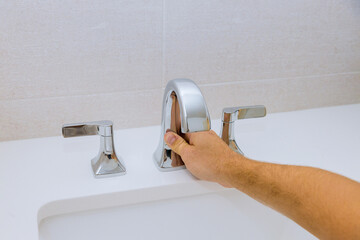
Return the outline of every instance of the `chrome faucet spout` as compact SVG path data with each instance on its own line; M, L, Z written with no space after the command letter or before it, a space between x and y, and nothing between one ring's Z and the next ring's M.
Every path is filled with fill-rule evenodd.
M203 96L199 88L192 80L186 79L174 79L168 83L165 89L163 100L163 105L161 129L160 139L158 147L154 154L154 159L157 167L162 171L179 169L180 168L184 168L184 164L179 156L178 156L164 143L164 135L167 129L169 129L181 135L187 133L203 131L207 131L210 130L210 116Z

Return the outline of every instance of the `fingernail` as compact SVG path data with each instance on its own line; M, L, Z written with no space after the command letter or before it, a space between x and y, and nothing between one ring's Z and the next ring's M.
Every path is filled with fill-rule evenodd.
M176 140L176 136L174 134L170 133L166 133L165 137L165 141L167 144L171 146Z
M170 129L168 129L167 128L166 133L171 132L175 132Z

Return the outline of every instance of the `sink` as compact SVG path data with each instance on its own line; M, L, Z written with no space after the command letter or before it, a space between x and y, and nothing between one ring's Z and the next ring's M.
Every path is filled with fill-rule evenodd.
M0 158L2 162L0 177L0 239L9 240L41 240L143 239L232 239L291 240L317 239L292 221L235 189L226 189L217 184L198 180L185 169L169 172L160 172L154 164L152 155L157 146L160 128L158 125L144 128L116 130L114 134L117 152L125 161L127 174L118 177L94 179L90 161L97 153L99 145L97 137L63 139L59 137L32 139L0 143ZM275 114L271 114L266 118L237 123L236 131L237 141L242 150L251 158L271 162L318 167L341 174L359 182L360 155L359 146L360 127L358 123L360 118L360 104ZM221 120L216 120L211 123L215 132L220 132ZM16 174L8 169L16 169Z
M39 224L39 234L41 240L77 240L82 239L91 240L106 239L110 240L121 239L155 239L160 240L176 239L285 239L316 239L316 238L285 217L271 209L266 207L234 189L227 189L205 194L130 204L108 208L90 210L46 217ZM144 192L144 194L151 194L151 192Z

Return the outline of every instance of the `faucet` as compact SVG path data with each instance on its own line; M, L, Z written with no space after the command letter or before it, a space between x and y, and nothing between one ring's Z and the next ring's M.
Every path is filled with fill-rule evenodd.
M62 128L62 133L65 138L82 136L95 135L100 135L100 148L99 152L97 156L91 160L92 169L96 178L120 175L124 175L126 172L122 159L117 156L115 152L113 138L113 121L103 120L105 121L86 122L82 123L64 124Z
M221 130L220 135L223 141L234 151L243 155L245 155L238 146L235 140L234 124L236 120L264 117L266 114L266 110L265 106L261 105L254 105L256 106L233 107L224 108L222 114L222 126Z
M164 142L164 136L168 128L169 129L182 136L186 133L205 131L210 131L210 117L205 100L199 88L192 80L186 79L175 79L168 82L165 89L163 100L163 105L160 140L159 144L153 156L155 163L159 170L164 171L175 170L185 168L185 166L180 156L171 150Z

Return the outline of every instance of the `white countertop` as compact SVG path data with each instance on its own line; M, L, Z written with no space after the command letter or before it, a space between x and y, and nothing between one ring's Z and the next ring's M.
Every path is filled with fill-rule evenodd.
M99 151L99 136L94 136L65 139L60 136L47 138L0 142L0 239L12 240L25 239L38 240L38 222L48 216L76 211L120 205L217 191L223 190L219 185L196 180L187 170L168 172L159 172L152 161L152 155L158 143L160 133L159 126L121 130L115 131L114 141L117 154L123 158L127 169L127 175L110 178L97 179L93 177L90 161ZM360 104L350 105L281 113L270 114L263 118L238 121L236 125L236 137L238 144L247 156L254 159L270 162L314 166L335 172L360 181ZM220 121L216 120L212 122L212 129L219 133ZM59 136L61 132L61 126L59 126Z

